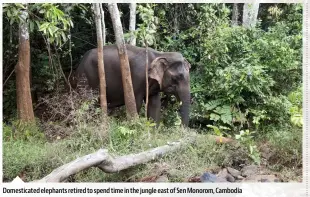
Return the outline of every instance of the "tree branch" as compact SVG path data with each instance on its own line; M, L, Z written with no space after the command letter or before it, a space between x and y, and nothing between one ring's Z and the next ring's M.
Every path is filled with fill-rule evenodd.
M171 153L178 150L184 146L187 145L194 143L196 139L195 135L175 142L169 143L166 145L152 149L136 154L132 154L124 156L119 157L114 159L110 159L108 162L104 162L97 166L99 168L103 171L107 173L111 173L118 172L136 165L146 163L153 160L160 158L169 153Z
M109 158L108 151L105 149L99 149L97 152L81 157L54 170L48 175L45 177L39 180L33 181L36 182L61 182L65 180L70 176L75 174L81 171L97 165L106 160Z
M81 157L54 170L47 176L39 180L33 182L61 182L65 181L68 177L88 168L93 167L97 167L103 171L103 172L110 173L118 172L140 164L146 163L153 160L160 158L167 154L178 150L184 146L194 143L196 139L196 134L194 133L187 137L178 141L170 143L166 145L155 148L136 154L132 154L115 158L114 158L109 154L107 149L99 149L97 152Z

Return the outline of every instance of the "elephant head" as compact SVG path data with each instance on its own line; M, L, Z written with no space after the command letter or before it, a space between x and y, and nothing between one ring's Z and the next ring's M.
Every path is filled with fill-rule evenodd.
M171 52L169 53L164 53L158 57L153 60L149 69L149 78L155 79L158 83L160 87L160 90L166 93L170 94L174 94L178 100L182 102L180 110L182 122L183 125L188 126L189 121L190 99L190 78L189 73L190 65L186 59L179 53L175 52Z

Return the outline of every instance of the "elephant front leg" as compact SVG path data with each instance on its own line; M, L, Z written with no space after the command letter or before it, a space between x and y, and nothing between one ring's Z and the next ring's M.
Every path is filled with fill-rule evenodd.
M150 96L149 95L148 108L147 114L148 118L154 119L153 120L157 123L157 127L159 125L160 115L161 104L160 95L158 94Z
M137 94L135 94L136 106L138 114L139 114L140 111L142 106L143 100L143 95Z

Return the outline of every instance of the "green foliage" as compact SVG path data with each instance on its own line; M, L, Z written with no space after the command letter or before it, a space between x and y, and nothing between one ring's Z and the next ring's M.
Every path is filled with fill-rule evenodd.
M162 117L166 117L162 119L162 124L166 126L173 127L171 128L179 127L181 124L181 118L178 112L179 108L180 108L180 104L174 96L171 96L171 100L169 104L168 105L170 106L161 110L162 116Z
M246 29L240 26L230 27L231 8L229 4L190 4L138 4L138 14L136 35L140 45L149 45L160 51L180 51L191 64L191 94L194 98L190 116L190 127L199 126L199 131L203 131L209 126L217 136L235 136L242 146L233 150L227 150L226 145L218 146L211 143L206 134L201 134L196 146L165 159L174 165L179 175L172 180L180 181L186 176L201 172L206 166L238 163L236 158L249 156L255 162L260 163L257 141L263 139L271 145L276 154L271 161L279 169L285 166L292 166L292 169L300 168L302 163L302 140L301 129L303 124L302 107L302 4L261 4L259 16L261 20L255 28ZM75 111L74 120L67 125L64 130L75 130L67 139L45 144L41 130L34 126L18 126L17 122L10 123L10 118L15 116L16 101L15 94L14 67L17 61L18 45L18 24L22 4L4 4L3 46L4 74L4 117L7 122L3 126L4 154L4 177L11 179L24 170L30 172L29 179L40 178L55 168L78 155L94 151L103 146L107 147L114 153L119 155L137 152L164 144L169 140L179 139L182 135L179 128L181 120L178 115L179 103L170 104L168 108L162 110L163 121L158 129L153 129L154 123L143 119L132 122L111 119L109 123L109 132L106 139L102 141L96 134L101 131L100 112L94 108L96 99L85 103ZM33 98L38 97L62 87L62 68L70 72L72 65L76 65L86 50L96 47L96 38L92 12L88 3L78 6L71 4L28 4L31 49L32 87ZM121 175L102 176L91 171L85 172L100 180L129 180ZM108 44L114 42L112 24L109 17L106 17L107 37ZM120 6L124 29L129 18L128 5ZM150 173L139 167L132 176L138 177ZM86 180L93 181L92 177L85 178L84 174L76 176L78 180ZM50 51L45 47L47 42L51 43ZM39 143L33 143L36 139Z
M73 27L73 23L69 16L64 13L60 8L59 10L59 5L57 5L49 3L46 3L42 4L34 4L32 10L33 11L37 12L41 15L43 15L42 19L31 21L30 22L30 30L32 31L34 29L35 23L37 26L39 31L43 32L43 33L47 38L49 43L54 44L57 46L61 47L63 43L65 43L68 39L67 32Z
M214 31L207 34L203 34L199 39L201 40L201 50L204 53L199 62L195 63L198 67L192 73L191 79L192 91L197 102L194 108L194 117L201 117L208 113L211 120L218 121L222 119L221 122L232 125L231 120L239 122L236 114L241 114L254 124L257 125L262 121L268 120L275 123L284 122L288 116L288 110L284 104L288 101L283 102L282 95L286 95L291 91L292 87L297 86L301 78L301 53L300 49L301 37L301 32L297 35L290 35L286 25L283 23L278 23L267 32L257 29L246 29L242 27L228 27L225 23L213 29ZM220 108L216 109L226 115L222 118L219 114L210 112L209 105L210 100L215 100ZM277 117L277 115L285 120L271 120L271 117ZM274 105L274 99L279 101L277 106ZM230 106L231 110L222 110L227 108ZM280 115L275 112L285 112ZM207 23L205 25L209 27Z
M231 129L223 126L216 127L218 126L211 125L207 125L207 127L212 128L215 134L216 135L222 137L223 137L224 134L229 137L232 136L226 132L224 132L224 130L228 130L228 131Z
M30 35L31 73L31 87L33 103L36 104L37 100L37 96L41 96L42 94L59 88L63 77L61 66L60 58L68 56L68 53L57 54L54 49L64 49L63 44L67 43L69 37L68 33L74 25L70 17L66 12L68 7L75 7L62 4L46 4L28 4L27 12L29 13L28 27ZM4 40L5 52L3 57L6 82L4 86L5 98L5 119L16 118L15 113L16 103L14 67L17 61L18 47L18 27L19 23L22 18L20 17L21 11L24 8L22 4L4 4L4 28L5 35ZM67 50L62 51L67 53Z
M260 153L257 146L256 147L255 143L253 139L254 136L252 135L256 132L251 132L248 130L242 130L241 129L240 134L235 135L235 139L239 141L241 143L247 147L248 153L248 154L253 161L257 164L260 164L261 160L260 159Z
M29 4L28 12L33 16L32 20L29 20L29 24L30 32L33 32L36 26L47 38L49 43L54 44L60 46L68 40L66 33L73 24L71 20L68 15L66 15L63 11L59 9L59 5L48 3L42 4ZM20 20L25 20L21 16L21 10L26 8L21 4L4 4L4 11L9 19L11 26L15 22L19 23Z
M151 46L155 44L155 35L157 28L156 26L158 21L157 17L154 16L153 6L149 4L146 4L146 6L138 5L137 10L137 12L142 21L143 22L137 25L138 27L135 33L137 37L137 40L139 40L139 44L143 46Z
M150 121L145 118L140 118L140 119L133 121L112 121L110 127L111 131L109 132L110 134L110 146L114 151L114 147L118 147L118 146L126 144L130 145L134 139L138 138L138 136L145 136L146 134L154 129L156 124ZM120 122L122 123L117 123Z
M10 25L13 25L16 21L16 23L20 23L20 21L25 21L25 20L21 15L21 10L25 10L25 6L24 5L20 3L15 3L17 4L3 4L3 13L6 13L6 15L9 19L10 23Z
M268 31L264 31L260 27L247 29L239 26L231 27L229 19L230 10L223 4L184 4L187 10L184 19L190 18L192 23L189 27L181 20L177 21L181 23L178 36L174 38L175 32L171 24L167 19L167 9L163 7L157 8L159 19L160 29L157 33L157 46L164 51L180 51L192 65L191 74L191 92L195 99L191 115L191 120L210 120L219 125L226 125L236 129L251 125L258 129L266 123L282 124L288 121L290 104L287 95L301 83L301 31L292 31L292 23L301 24L300 5L277 8L270 8L268 14L278 18L268 27ZM176 5L173 9L183 7ZM290 14L284 18L283 13Z
M15 121L11 121L10 125L4 123L3 126L3 141L20 140L30 141L37 140L44 140L45 138L43 131L40 130L39 126L36 125L39 123L26 123L16 120Z
M291 117L290 119L293 124L299 127L302 127L303 123L302 108L302 88L300 87L295 91L291 92L288 96L288 98L292 105L289 110Z
M27 180L39 179L42 175L49 172L47 169L50 167L50 163L47 159L46 147L43 143L39 141L33 142L29 142L20 140L12 141L3 141L3 172L4 180L6 179L11 181L22 172L27 172Z
M7 120L13 117L17 117L16 100L16 82L11 80L12 81L8 81L8 82L6 85L7 88L6 91L3 91L3 111L4 119Z
M287 127L271 128L269 126L267 134L263 138L268 141L272 150L268 151L273 154L270 164L274 170L280 170L286 168L298 168L302 167L303 142L301 132L302 134L302 129L298 127L294 126L289 127L285 126Z
M260 164L260 153L257 147L253 138L254 136L252 135L256 133L255 132L251 132L248 130L242 130L238 133L240 134L235 134L235 139L242 144L246 148L248 156L252 159L254 163ZM231 133L231 129L227 127L223 126L221 126L207 125L208 128L212 128L216 136L220 136L220 142L224 136L224 135L229 138L233 135L229 134Z

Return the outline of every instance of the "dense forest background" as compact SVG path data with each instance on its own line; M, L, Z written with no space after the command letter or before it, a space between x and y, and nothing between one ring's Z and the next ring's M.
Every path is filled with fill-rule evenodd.
M280 173L283 180L300 180L302 165L302 4L259 4L256 23L249 27L244 25L244 4L137 4L136 33L137 46L144 46L146 38L149 46L159 51L178 51L191 63L190 78L192 102L190 117L190 128L197 131L202 137L196 147L181 153L177 159L175 155L162 160L173 166L175 173L171 180L180 181L209 166L231 166L239 169L241 164L247 165L251 163L264 166L271 171ZM79 100L79 95L68 93L66 81L71 72L75 70L85 52L97 46L96 27L91 4L29 4L31 71L30 79L32 100L37 124L33 126L22 126L17 118L15 67L18 60L18 16L19 5L5 7L3 15L3 108L4 180L10 180L19 174L27 180L38 179L65 161L102 146L102 141L92 136L100 121L96 109L95 98L89 101ZM107 147L116 154L120 155L130 152L137 152L149 146L156 146L168 139L177 139L181 134L177 131L181 122L177 110L179 105L173 97L162 110L163 121L160 128L152 134L158 141L152 143L144 138L145 128L154 127L149 121L142 119L135 123L126 121L121 111L109 120L109 133L105 139ZM149 173L153 166L149 164L120 175L110 175L102 178L95 170L89 170L83 174L71 177L70 181L135 181ZM129 25L130 15L129 4L118 4L126 42L129 42ZM106 45L115 43L113 27L108 7L103 4L106 32ZM236 139L240 144L236 147L212 144L208 138L209 134ZM71 107L70 100L77 101L75 107ZM54 15L47 12L58 13Z

